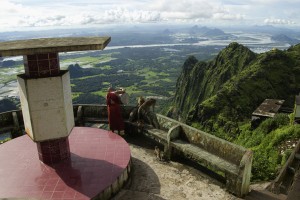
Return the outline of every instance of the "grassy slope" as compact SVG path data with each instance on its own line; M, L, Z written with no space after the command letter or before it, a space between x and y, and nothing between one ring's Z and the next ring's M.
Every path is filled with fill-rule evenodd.
M300 82L296 82L297 78L300 74L295 72L295 62L288 53L277 50L273 50L264 54L259 55L257 60L242 71L239 75L235 76L229 81L227 81L219 91L213 96L202 102L197 109L198 111L194 117L195 121L201 124L204 128L214 132L225 125L225 132L232 132L232 129L238 128L238 124L234 123L234 127L227 127L226 122L238 122L250 118L251 114L255 109L259 105L267 98L282 99L287 100L287 104L292 105L295 94ZM213 121L213 125L210 123L204 123L208 121Z
M206 131L217 136L250 148L254 151L253 175L252 180L266 180L274 178L278 169L285 161L288 152L279 152L278 147L288 139L300 137L300 129L298 125L289 125L289 119L287 115L272 119L267 120L254 130L251 129L250 124L251 114L262 101L267 98L282 99L286 100L286 105L293 106L294 97L300 87L300 44L286 51L274 50L253 57L253 61L249 62L243 62L244 56L234 59L234 55L227 55L233 51L226 50L221 52L214 61L206 65L206 71L204 76L209 76L205 79L210 79L213 84L208 81L203 89L206 93L201 100L197 99L195 104L185 105L185 108L189 108L188 114L184 119L193 126ZM221 81L225 74L231 73L237 69L237 74L231 74L228 80L223 82ZM198 84L192 83L200 88L203 87L204 78L199 80ZM185 96L192 96L191 93L200 93L191 91L185 91ZM197 65L203 65L203 63L198 63L193 68L197 70ZM237 68L228 69L233 66ZM193 80L190 76L188 79ZM194 77L198 75L194 73ZM189 104L189 101L184 102Z

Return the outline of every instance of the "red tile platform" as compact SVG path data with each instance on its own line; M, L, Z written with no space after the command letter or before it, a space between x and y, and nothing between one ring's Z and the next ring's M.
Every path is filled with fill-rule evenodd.
M47 199L86 199L97 198L104 199L117 191L127 178L130 170L130 148L126 141L121 137L110 131L95 128L81 127L74 127L69 137L71 157L67 160L61 162L50 166L46 165L39 160L36 144L26 135L20 137L0 145L0 198L24 198Z

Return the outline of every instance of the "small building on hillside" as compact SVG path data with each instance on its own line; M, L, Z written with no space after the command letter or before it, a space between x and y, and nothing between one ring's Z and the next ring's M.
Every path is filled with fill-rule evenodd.
M255 126L256 126L263 120L267 118L272 118L278 113L284 102L284 100L274 99L265 99L260 105L260 106L256 108L256 109L252 114L251 123L252 127ZM299 106L299 111L300 111L300 107ZM300 116L300 112L299 113Z

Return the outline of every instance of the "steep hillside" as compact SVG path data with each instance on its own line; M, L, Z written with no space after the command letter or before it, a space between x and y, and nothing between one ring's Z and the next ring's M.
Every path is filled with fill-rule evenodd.
M242 45L236 43L232 43L221 51L213 61L207 63L203 62L199 62L193 57L188 58L184 64L182 72L177 82L177 88L171 113L182 121L199 127L210 132L219 132L219 128L232 136L239 131L238 123L250 118L251 114L254 110L264 99L268 98L285 99L288 105L292 105L294 97L300 87L300 82L299 77L300 73L299 58L300 56L299 45L292 47L286 51L274 50L257 55Z
M179 77L177 81L176 92L175 97L173 114L177 115L184 122L196 109L198 104L211 97L215 95L218 91L222 89L223 85L232 78L245 69L250 62L256 58L256 55L247 48L243 46L236 43L231 43L226 49L222 50L214 60L208 63L204 62L198 62L196 58L191 56L185 62L183 66L182 72Z
M171 108L168 115L179 119L197 128L253 150L254 156L251 181L271 180L275 178L278 170L286 161L291 151L291 146L285 145L293 141L297 142L300 137L300 125L290 124L292 115L283 114L277 115L273 118L268 119L263 122L256 128L251 127L250 121L252 112L267 98L281 99L285 100L285 106L293 107L295 95L299 93L300 83L300 44L292 47L285 51L281 51L276 49L262 54L255 54L248 49L236 43L232 43L220 52L216 58L212 61L207 63L198 61L193 57L188 58L183 66L182 72L177 82L176 89L176 94Z

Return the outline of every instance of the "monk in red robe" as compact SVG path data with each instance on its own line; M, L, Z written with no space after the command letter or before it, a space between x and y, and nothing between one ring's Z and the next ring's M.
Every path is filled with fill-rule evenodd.
M121 108L120 105L122 104L120 99L119 94L122 91L116 91L112 88L110 87L108 90L107 96L106 97L106 101L108 112L108 118L109 126L110 130L114 132L116 130L117 130L119 135L120 134L122 133L120 132L124 130L124 123L121 112Z

